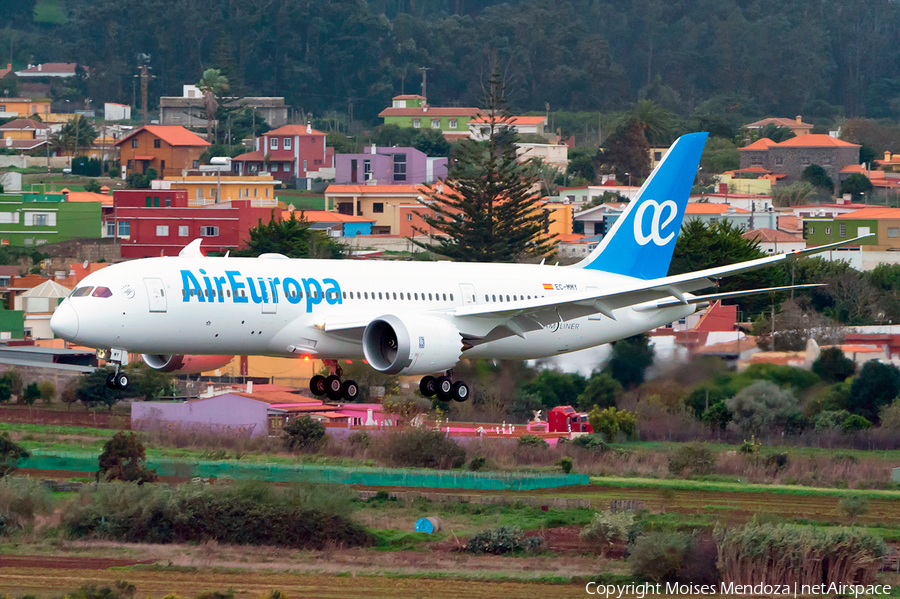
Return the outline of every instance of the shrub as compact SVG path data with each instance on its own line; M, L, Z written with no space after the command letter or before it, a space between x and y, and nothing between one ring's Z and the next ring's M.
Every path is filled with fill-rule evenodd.
M114 166L110 166L108 172L108 176L111 178L116 178L120 177L121 173L120 169L118 167Z
M36 400L40 398L41 394L36 382L33 382L24 387L22 398L23 403L30 406L34 404Z
M841 584L849 581L861 585L871 585L881 565L881 558L884 553L884 543L882 539L864 530L839 527L815 527L750 523L742 527L719 530L716 535L723 582L741 584Z
M637 576L650 579L658 583L675 581L678 573L682 568L685 555L691 540L689 534L674 532L652 532L638 538L632 546L629 560L631 564L633 573Z
M486 462L486 458L483 456L477 456L473 457L469 464L469 471L478 471L485 467Z
M607 450L608 446L599 435L593 434L589 435L581 435L571 440L570 443L574 446L584 449L601 453Z
M682 445L669 454L668 466L669 470L672 474L679 475L686 473L697 476L701 476L711 474L714 469L716 461L716 457L713 451L708 448L705 443L693 442Z
M308 414L301 417L292 419L283 429L284 433L283 438L288 449L292 451L314 451L318 449L324 439L326 430L324 425L320 422L313 420Z
M540 447L544 448L549 447L549 444L542 438L538 436L529 434L522 434L518 439L518 445L521 447Z
M283 487L254 483L212 487L186 483L173 488L163 486L128 483L100 483L96 492L83 491L81 500L71 504L62 519L64 530L72 537L105 538L125 542L172 543L216 541L223 543L254 545L271 545L320 550L328 545L367 546L374 544L374 537L365 529L340 513L350 505L346 490L320 485L290 485Z
M465 552L477 555L490 554L500 555L522 551L534 552L539 550L542 545L541 539L537 537L526 538L522 530L517 527L502 527L492 530L488 529L480 532L469 539L465 546Z
M358 431L351 434L347 437L347 441L352 447L364 449L368 448L371 442L371 438L369 434L364 431Z
M392 465L402 467L420 467L445 469L461 467L465 462L465 450L441 431L434 431L423 428L410 428L401 432L395 433L388 436L384 445L382 458Z
M53 503L50 491L38 481L30 478L22 477L4 477L0 482L0 534L5 534L13 530L25 528L33 522L36 515L49 514L53 512Z
M788 386L800 390L807 390L820 381L817 374L808 370L802 368L790 366L763 363L752 365L745 370L743 374L747 378L755 380L766 380L775 383L780 386Z
M812 364L812 371L820 377L823 381L834 383L841 382L852 376L856 370L856 365L854 361L846 357L840 348L835 347L822 350L819 356Z
M745 434L753 433L759 435L763 430L767 431L773 426L779 424L783 425L787 416L796 410L797 402L793 394L789 389L783 390L774 383L762 379L750 385L739 392L733 397L726 400L726 405L732 416L732 422L728 425Z
M840 428L842 423L851 415L847 410L826 410L819 413L814 419L814 426L816 431L828 430Z
M561 468L565 474L570 474L573 468L573 459L568 456L562 456L557 463Z
M890 430L900 430L900 399L895 399L891 404L883 407L879 413L881 425L882 428Z
M611 545L618 541L627 542L636 531L635 526L635 517L633 511L603 511L595 513L590 523L580 533L581 539L589 546L604 556Z
M845 496L839 501L838 508L841 513L850 518L855 522L858 517L867 513L868 511L868 501L865 497L857 496Z
M97 475L98 480L102 478L138 483L153 482L156 478L155 471L148 470L144 465L145 457L145 449L136 435L121 431L107 441L99 458L99 469Z
M8 433L5 432L0 435L0 477L5 477L15 471L18 467L18 462L29 457L30 453L10 439Z
M614 442L617 434L621 431L628 437L632 436L636 429L636 416L632 413L612 407L601 410L596 406L588 415L589 422L595 433L603 434L608 442Z
M39 382L38 386L40 393L40 397L43 403L47 404L51 404L53 400L56 396L56 388L50 381L44 381L40 383Z
M840 425L841 431L846 434L866 429L872 427L872 422L857 414L852 414L843 420Z

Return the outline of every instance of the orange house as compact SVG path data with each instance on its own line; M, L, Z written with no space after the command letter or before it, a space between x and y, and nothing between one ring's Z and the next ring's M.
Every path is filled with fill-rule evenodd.
M40 116L44 121L50 113L50 100L35 100L27 98L8 98L0 97L0 117L4 118L13 117L17 117L26 118L36 114Z
M181 126L150 125L139 128L114 144L119 148L121 164L126 167L128 172L146 173L148 169L155 169L160 179L169 176L181 175L183 170L199 167L199 157L210 144L205 140Z

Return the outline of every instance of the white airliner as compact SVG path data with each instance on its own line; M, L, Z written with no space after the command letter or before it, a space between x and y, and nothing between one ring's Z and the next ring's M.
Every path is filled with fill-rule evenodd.
M175 257L149 258L113 265L88 276L56 310L50 324L55 333L68 341L100 349L117 367L108 384L124 388L129 382L119 367L127 352L141 353L148 366L172 372L201 372L224 366L233 355L309 356L324 361L332 371L331 377L313 377L310 390L333 399L355 400L359 392L356 382L341 379L340 359L364 358L370 367L389 374L424 375L419 386L425 395L464 401L470 395L466 382L452 380L452 370L461 358L535 359L588 348L638 334L683 318L713 300L785 288L694 296L693 292L713 286L716 279L832 249L846 242L685 274L666 276L706 137L704 132L679 138L601 243L587 258L572 266L435 262L394 262L290 259L274 253L255 258L203 257L198 238Z

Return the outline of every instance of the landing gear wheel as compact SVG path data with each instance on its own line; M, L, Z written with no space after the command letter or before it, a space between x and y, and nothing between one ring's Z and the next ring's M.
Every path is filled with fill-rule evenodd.
M316 396L320 396L326 393L325 377L319 375L315 375L310 379L309 388L312 394Z
M341 395L345 401L354 402L359 396L359 388L356 382L352 380L346 380L341 386Z
M116 373L110 372L107 377L106 384L109 389L116 389Z
M115 384L116 388L123 390L127 389L129 381L127 374L123 373L119 373L115 375Z
M341 394L342 386L340 378L336 375L330 375L325 380L325 390L327 395L330 400L335 401L341 399Z
M420 391L422 395L429 398L434 396L436 393L437 380L433 376L427 375L422 378L420 382Z
M451 396L453 400L458 402L462 402L466 401L469 397L470 390L467 384L461 381L457 381L459 382L454 383L452 387Z
M442 401L450 401L453 387L452 379L448 376L442 376L437 379L436 392L437 397Z

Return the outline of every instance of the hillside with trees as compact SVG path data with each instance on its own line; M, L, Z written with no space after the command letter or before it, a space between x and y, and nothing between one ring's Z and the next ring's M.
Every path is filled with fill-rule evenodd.
M9 0L0 9L0 48L11 48L15 64L76 61L91 68L81 83L84 95L98 101L132 103L137 62L146 59L151 69L150 96L179 95L182 84L197 82L208 67L220 68L236 95L285 95L288 103L320 118L352 118L372 124L394 94L420 92L421 67L428 67L428 98L436 105L475 105L495 63L501 67L513 111L616 111L647 98L704 129L729 128L765 113L790 117L801 113L808 122L828 122L840 117L900 118L900 5L889 0L821 0L817 2L761 0L639 0L634 2L522 0L184 0L176 3L129 0ZM577 130L588 125L562 117L556 126Z

